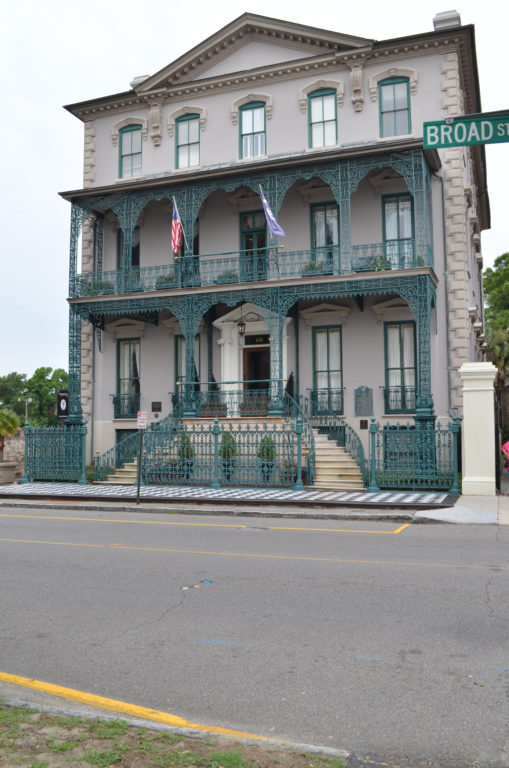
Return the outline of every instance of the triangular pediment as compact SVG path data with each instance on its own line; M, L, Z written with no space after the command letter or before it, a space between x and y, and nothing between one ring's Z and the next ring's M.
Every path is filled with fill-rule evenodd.
M245 13L155 74L134 85L135 91L140 94L163 89L189 82L239 73L243 71L275 66L325 55L331 55L370 46L373 41L366 39L252 14Z

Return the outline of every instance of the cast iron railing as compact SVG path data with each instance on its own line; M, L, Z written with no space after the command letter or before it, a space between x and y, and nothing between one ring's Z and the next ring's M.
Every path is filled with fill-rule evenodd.
M358 464L363 478L364 484L367 485L369 474L364 448L360 437L350 425L339 415L321 406L314 399L300 396L299 402L311 425L321 433L325 434L339 446L344 448Z
M131 418L136 418L138 410L140 409L141 393L134 393L132 394L121 394L111 395L113 401L114 413L114 419Z
M24 474L21 482L40 481L52 482L57 481L77 482L81 484L86 484L85 471L85 453L86 425L65 425L57 427L31 427L26 424L24 429L25 441L25 451Z
M94 482L103 482L107 480L108 476L114 474L116 469L123 467L126 463L132 463L135 459L139 459L139 432L137 431L119 441L112 447L101 454L94 457L93 465L94 467ZM147 427L146 434L154 430L164 430L168 433L174 434L178 431L179 425L179 421L174 414L169 414L162 420Z
M411 413L415 412L416 401L415 398L416 393L415 386L393 386L384 388L384 393L385 413L402 413L406 412Z
M285 420L296 428L299 422L302 426L302 442L303 446L302 461L302 480L304 485L313 485L315 476L315 441L312 427L306 414L299 403L288 392L284 392L284 404Z
M266 380L256 380L217 382L196 382L192 391L193 404L196 416L204 418L234 416L269 416L271 386L276 380L264 379ZM170 393L174 413L182 415L184 410L185 388L181 385L176 393Z
M298 473L302 455L302 431L286 424L224 424L215 419L213 423L197 425L181 425L177 430L161 428L146 433L142 469L142 481L146 484L168 484L210 486L216 488L224 486L273 486L302 487Z
M329 411L340 415L343 413L344 405L344 393L343 388L314 388L309 390L309 397L313 407L317 410L313 415L315 415L323 411Z
M451 421L445 426L428 420L422 423L387 425L381 429L373 417L370 426L370 474L369 489L375 491L381 488L423 490L447 490L453 493L459 493L459 448L460 422L456 415L451 415Z
M303 277L307 278L334 275L339 275L362 271L382 271L432 265L432 252L428 246L417 251L415 240L404 240L370 244L354 245L340 252L339 246L327 246L295 251L286 251L283 246L265 248L255 251L242 251L186 256L169 264L136 268L83 273L75 276L71 289L73 297L105 295L150 291L189 288L201 286L217 286Z

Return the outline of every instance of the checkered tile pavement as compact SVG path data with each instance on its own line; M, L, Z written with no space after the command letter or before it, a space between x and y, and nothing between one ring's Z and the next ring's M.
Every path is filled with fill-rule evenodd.
M399 507L412 506L443 506L447 497L447 493L425 492L400 492L382 491L374 493L363 491L338 491L246 488L228 488L214 489L202 487L170 486L143 486L140 491L140 497L147 501L232 501L258 503L274 503L353 506ZM130 499L136 498L136 487L129 485L81 485L70 483L42 483L0 486L0 498L53 497L99 500Z

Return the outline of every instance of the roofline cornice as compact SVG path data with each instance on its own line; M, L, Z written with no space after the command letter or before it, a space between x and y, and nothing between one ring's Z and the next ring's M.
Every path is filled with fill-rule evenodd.
M324 76L329 70L341 68L348 69L354 63L372 64L377 61L395 61L414 56L421 56L437 51L443 52L459 49L460 64L467 100L468 112L480 112L479 82L475 54L475 45L473 25L463 27L452 28L386 41L374 41L367 46L309 57L208 78L187 81L165 87L159 86L151 90L142 90L145 80L137 89L92 100L66 105L66 109L84 122L109 114L118 114L130 109L142 109L154 102L171 102L212 93L237 90L243 86L249 89L272 82L294 79L303 75Z

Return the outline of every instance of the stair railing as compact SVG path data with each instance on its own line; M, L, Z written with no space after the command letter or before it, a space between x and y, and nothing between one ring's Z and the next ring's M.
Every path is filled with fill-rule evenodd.
M344 447L358 464L363 478L364 485L367 486L369 481L369 470L362 441L357 433L342 417L325 407L314 399L299 395L298 399L310 425L336 442L338 446Z
M304 480L304 485L313 485L315 474L315 442L313 430L306 413L298 402L286 391L284 394L284 401L285 421L291 424L295 430L297 426L297 420L300 415L302 426L302 443L304 447L303 452L302 460Z
M109 475L115 474L116 469L123 467L127 463L131 463L139 456L139 434L137 430L136 432L122 439L112 447L101 454L94 457L94 482L102 482L106 481ZM144 433L148 435L153 431L157 431L172 426L178 427L180 422L180 418L172 413L157 422L149 425Z

